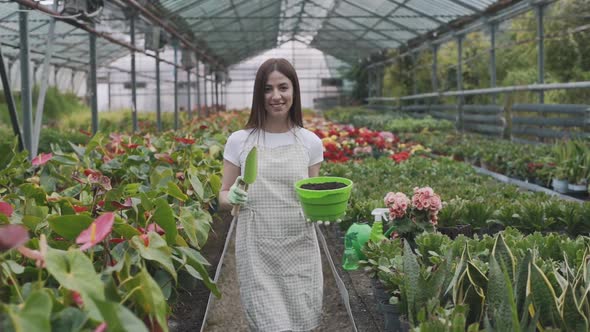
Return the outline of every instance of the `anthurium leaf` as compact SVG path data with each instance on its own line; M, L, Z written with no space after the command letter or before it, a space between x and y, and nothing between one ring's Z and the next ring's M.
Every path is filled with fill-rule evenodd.
M89 296L96 299L104 299L104 287L102 281L96 273L93 265L91 261L82 251L72 248L67 251L57 250L52 248L48 248L46 258L47 270L64 288L79 292L82 296L86 306Z
M143 269L125 284L128 294L133 291L131 297L135 305L139 307L145 314L155 318L164 331L168 331L166 317L168 306L160 287L152 277L147 270Z
M140 234L140 232L135 228L126 223L122 222L115 222L113 226L113 231L120 236L126 239L130 239L134 236Z
M218 194L221 187L221 181L220 177L216 174L212 174L210 175L209 176L209 183L211 187L214 194L216 195Z
M168 182L174 181L174 174L172 169L168 167L161 166L157 166L150 175L150 184L152 189L158 190L166 188Z
M115 302L100 300L95 300L96 305L102 316L107 324L107 331L129 331L148 332L148 330L143 322L122 304Z
M188 171L188 176L189 182L190 182L193 189L197 195L199 199L203 200L204 191L203 186L201 182L198 177L198 173L196 168L193 166L191 166Z
M99 146L102 144L102 140L104 139L104 134L103 134L99 132L92 137L86 146L85 155L87 156Z
M92 217L85 215L65 215L63 216L58 216L50 218L48 222L51 229L58 234L63 237L69 240L75 240L78 235L84 230L88 228L93 221Z
M37 226L37 225L43 221L43 219L39 217L30 215L28 215L23 217L22 222L25 225L31 230L35 230Z
M169 183L168 181L166 193L173 197L174 197L184 202L188 199L188 196L184 193L182 191L175 182L170 181Z
M155 202L156 209L153 216L153 220L165 231L166 240L169 245L173 245L176 240L176 236L178 233L175 220L173 211L166 200L162 198L157 198Z
M51 322L51 331L62 331L77 332L81 331L85 324L87 320L87 316L84 312L77 308L73 307L67 307L53 315Z
M175 249L179 255L185 259L187 264L198 272L202 280L207 288L210 289L215 296L220 297L221 294L217 286L210 277L204 265L210 265L201 254L197 251L191 248L185 247L175 247Z
M18 275L24 272L24 267L16 262L12 260L3 261L1 265L3 270L11 271L13 273Z
M167 272L171 274L176 281L176 271L171 259L171 248L167 245L166 241L155 232L148 232L148 245L138 236L134 236L131 240L131 245L138 250L141 257L147 260L155 261L164 268Z
M84 147L80 146L77 145L70 142L68 142L72 149L77 155L81 157L85 155L85 153L86 149Z
M161 270L157 270L159 271L156 271L153 277L161 289L164 296L166 300L168 300L172 292L172 287L174 283L174 281L169 274Z
M206 212L198 210L193 207L181 207L180 221L188 238L191 245L197 248L201 248L206 243L211 226L210 226L212 219L210 215Z
M59 201L60 211L61 209L61 215L75 215L76 213L71 202L70 202L67 200L63 199Z
M13 329L17 332L39 332L50 331L51 328L50 321L51 312L53 303L49 295L45 292L41 290L35 290L26 300L23 307L12 305L6 307Z

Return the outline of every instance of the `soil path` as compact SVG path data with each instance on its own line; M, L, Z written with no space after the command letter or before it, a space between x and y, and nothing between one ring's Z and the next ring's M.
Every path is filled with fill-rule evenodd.
M240 302L236 270L234 237L236 232L230 242L230 246L223 261L222 269L218 284L222 292L222 299L215 299L210 310L205 331L210 332L242 331L247 332L248 328ZM324 253L322 251L322 261L324 277L324 292L323 307L321 325L315 331L343 331L341 332L353 331L352 325L350 321L338 290L328 262Z

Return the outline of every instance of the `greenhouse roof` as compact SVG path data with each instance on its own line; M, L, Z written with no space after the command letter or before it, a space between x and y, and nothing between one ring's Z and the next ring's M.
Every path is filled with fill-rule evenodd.
M422 40L434 31L449 31L467 21L466 17L475 19L520 1L516 0L323 0L105 0L105 6L97 23L92 28L129 44L130 38L129 9L139 10L140 19L136 20L136 47L143 50L143 34L153 26L164 25L167 31L177 33L174 37L187 39L200 55L202 61L218 68L225 68L289 41L300 41L345 62L352 63L384 50L406 46L413 40ZM53 61L56 65L84 69L89 61L88 32L62 21L57 21L55 31ZM13 57L18 53L19 41L19 25L18 4L34 3L39 10L39 3L32 0L16 0L0 5L0 38L4 54ZM29 15L29 32L31 56L36 61L43 60L51 16L36 10ZM99 65L104 65L130 52L129 48L98 37L97 60ZM41 1L48 9L53 5L50 1ZM91 25L90 23L78 21L77 24Z

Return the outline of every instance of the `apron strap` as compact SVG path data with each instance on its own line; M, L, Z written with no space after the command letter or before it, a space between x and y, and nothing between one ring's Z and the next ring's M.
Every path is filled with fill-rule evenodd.
M229 245L235 225L238 216L236 215L232 220L228 232L222 253L218 263L213 281L217 283L218 280L221 273L221 268L223 264L223 260L226 255L226 252L229 246ZM207 322L209 312L212 307L214 299L214 296L212 292L209 292L209 296L206 308L201 327L200 332L204 332Z
M354 318L351 308L349 300L349 294L344 283L340 277L335 266L332 258L328 249L327 243L324 236L317 223L314 223L315 228L325 253L328 260L340 294L355 332L358 332Z

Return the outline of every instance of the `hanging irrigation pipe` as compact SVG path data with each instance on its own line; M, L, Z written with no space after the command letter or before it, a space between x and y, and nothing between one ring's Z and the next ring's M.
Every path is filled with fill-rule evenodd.
M13 0L16 2L24 6L37 10L46 14L48 14L56 19L64 22L107 40L113 43L133 51L144 54L147 56L157 59L162 62L170 65L175 66L175 65L174 63L161 58L157 55L151 54L142 49L136 47L128 43L115 38L110 35L106 33L100 32L93 28L71 19L64 18L58 13L44 6L39 3L32 0ZM184 70L185 68L180 65L176 65L180 69Z

